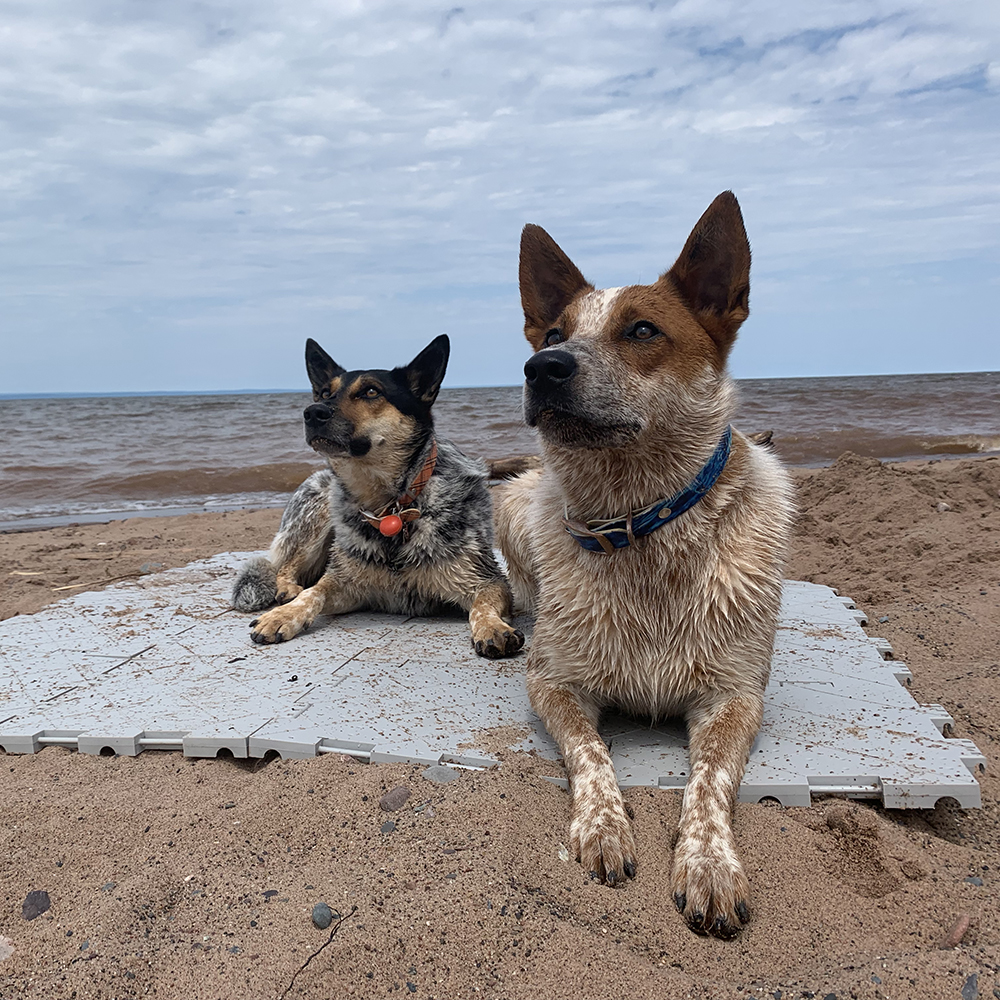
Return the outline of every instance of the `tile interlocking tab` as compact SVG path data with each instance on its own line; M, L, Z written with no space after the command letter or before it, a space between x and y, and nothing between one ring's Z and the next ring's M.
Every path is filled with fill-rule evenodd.
M484 767L496 762L487 749L499 726L516 735L510 745L556 761L558 751L530 708L523 682L524 658L491 662L473 654L466 621L460 617L418 619L362 612L321 621L290 643L260 647L249 642L248 616L229 610L228 596L235 571L251 554L236 552L67 599L40 613L0 622L0 746L10 753L34 753L48 745L65 745L86 753L137 754L147 749L179 749L188 756L261 757L273 751L289 759L336 752L372 762L402 761ZM827 587L787 580L762 728L739 793L742 800L775 799L786 805L807 805L816 794L879 799L892 808L928 808L945 796L968 808L981 805L976 773L986 761L970 741L945 738L952 721L940 706L919 706L906 689L910 671L892 659L889 644L863 633L864 614ZM622 786L684 787L688 766L685 728L679 719L655 724L613 714L601 724Z

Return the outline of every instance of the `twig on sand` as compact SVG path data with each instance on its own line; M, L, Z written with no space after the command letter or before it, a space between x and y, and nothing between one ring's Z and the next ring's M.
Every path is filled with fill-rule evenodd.
M311 954L294 974L284 992L280 995L279 1000L284 1000L292 988L296 979L312 961L316 957L330 944L342 923L356 912L358 908L356 904L351 909L348 914L341 916L339 920L332 926L327 939L322 945Z

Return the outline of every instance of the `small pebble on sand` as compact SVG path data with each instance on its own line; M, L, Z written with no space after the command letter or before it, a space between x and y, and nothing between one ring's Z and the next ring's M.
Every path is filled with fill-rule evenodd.
M388 812L396 811L403 806L410 796L410 790L405 786L397 786L389 791L380 798L379 805L382 810Z
M390 820L383 823L380 829L382 834L389 834L395 831L396 827L395 822Z
M49 910L51 903L49 895L46 890L33 890L28 893L22 905L22 918L29 921L36 918Z
M317 928L322 930L328 928L332 922L333 918L333 913L329 905L324 902L319 902L313 907L311 917L313 923Z
M961 914L956 921L942 943L941 947L946 950L958 947L965 935L969 929L971 921L969 914Z

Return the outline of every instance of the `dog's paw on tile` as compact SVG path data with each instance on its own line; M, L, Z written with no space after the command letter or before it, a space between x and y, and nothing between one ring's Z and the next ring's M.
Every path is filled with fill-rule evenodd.
M473 642L476 653L487 658L494 659L511 656L519 652L524 644L524 633L520 630L501 623L500 627L479 629L473 637Z
M308 617L289 603L266 612L251 622L251 640L258 644L272 644L290 640L306 629L311 623Z

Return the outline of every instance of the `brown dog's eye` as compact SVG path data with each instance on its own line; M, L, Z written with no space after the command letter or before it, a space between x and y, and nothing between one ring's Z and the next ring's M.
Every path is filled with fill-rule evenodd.
M331 393L329 389L326 389L320 394L322 399L327 399L331 398Z
M643 341L648 341L660 335L660 331L653 325L645 322L639 322L629 329L625 335L629 339Z
M544 346L547 347L563 342L564 338L560 331L557 329L551 329L546 333L544 341Z
M373 399L378 398L381 394L377 388L373 387L369 387L360 393L360 397L366 399Z

